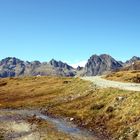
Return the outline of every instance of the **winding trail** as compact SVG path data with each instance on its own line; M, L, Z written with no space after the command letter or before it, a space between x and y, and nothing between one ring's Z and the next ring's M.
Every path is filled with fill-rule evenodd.
M140 84L132 83L126 83L114 81L104 79L100 76L93 76L89 77L81 77L81 79L93 82L96 86L104 88L110 88L108 87L116 88L124 90L135 91L140 91Z

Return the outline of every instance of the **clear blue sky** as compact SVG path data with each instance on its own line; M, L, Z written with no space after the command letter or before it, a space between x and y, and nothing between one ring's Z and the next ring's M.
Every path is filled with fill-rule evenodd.
M135 55L140 56L140 0L0 0L0 59L9 56L14 56L24 60L28 60L30 61L34 60L47 61L53 58L71 63L75 63L79 61L87 60L92 54L98 54L107 53L119 60L125 60Z

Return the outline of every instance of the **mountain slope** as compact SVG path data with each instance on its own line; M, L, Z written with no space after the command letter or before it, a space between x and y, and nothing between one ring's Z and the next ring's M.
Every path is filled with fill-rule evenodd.
M129 60L128 60L123 64L123 68L120 70L140 70L140 57L134 56Z
M134 56L132 58L124 63L124 65L131 65L133 62L140 61L140 57Z
M28 62L27 60L26 62L21 60L14 57L8 57L0 61L0 77L4 78L5 77L25 76L33 76L40 75L61 76L75 76L75 71L72 67L67 64L60 61L52 60L48 63L46 62L42 63L38 61Z
M85 67L84 74L84 75L88 76L92 76L104 74L104 73L118 69L122 67L122 64L121 63L117 61L109 55L105 54L103 54L99 56L97 55L95 55L91 56L87 63Z
M109 55L105 54L101 54L103 55L92 55L87 62L88 63L84 66L86 67L79 67L76 69L66 63L64 63L61 61L57 61L53 59L51 61L42 63L38 61L28 62L27 60L26 62L21 60L14 57L8 57L0 61L0 77L9 77L28 76L35 76L39 75L44 76L63 76L67 77L72 76L70 77L77 76L93 76L98 75L107 74L113 71L120 70L140 70L140 57L136 57L136 56L133 57L129 60L124 63L120 61L115 60L114 58Z

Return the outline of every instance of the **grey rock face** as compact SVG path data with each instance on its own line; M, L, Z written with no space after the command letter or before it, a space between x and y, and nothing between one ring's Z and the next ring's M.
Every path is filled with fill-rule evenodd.
M16 58L9 57L0 61L0 77L9 77L18 76L23 73L23 72L25 69L25 67L24 62Z
M42 63L38 61L29 62L27 61L25 62L19 59L13 57L9 57L0 61L0 77L5 78L3 77L8 77L25 76L34 76L38 75L47 76L47 75L54 76L75 76L76 72L75 71L72 67L67 64L60 61L52 60L48 63L46 62Z
M140 57L134 56L132 58L124 63L124 65L129 65L133 63L133 62L140 61Z
M75 69L69 65L61 61L57 61L53 59L49 62L44 62L42 63L38 61L28 62L27 60L26 62L21 60L14 57L8 57L0 61L0 77L8 77L27 76L35 76L39 75L46 76L68 76L66 77L75 76L91 76L100 75L116 70L124 68L127 68L128 66L132 67L132 63L137 61L140 60L140 57L136 57L136 56L133 57L129 60L124 63L120 61L117 61L109 55L105 54L101 54L103 55L95 55L91 56L87 63L85 67L82 67L78 66L77 69ZM137 65L140 65L138 64L136 65L136 69L140 69L139 68Z
M84 75L89 76L101 75L102 74L106 72L107 72L118 69L122 67L122 64L120 63L110 56L106 54L103 54L99 56L97 55L95 55L91 56L87 63L85 67L84 74Z
M74 69L72 67L67 64L60 61L57 61L53 59L49 62L50 64L50 65L54 66L56 68L60 67L58 68L64 68L69 70Z
M84 67L82 67L78 66L77 69L77 71L81 71Z

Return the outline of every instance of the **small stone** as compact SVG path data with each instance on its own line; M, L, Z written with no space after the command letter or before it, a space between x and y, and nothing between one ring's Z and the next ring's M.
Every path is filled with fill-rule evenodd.
M36 77L41 77L41 75L37 75Z
M70 121L73 121L74 119L75 118L70 118Z
M124 100L124 97L120 96L115 99L118 101L120 101Z

